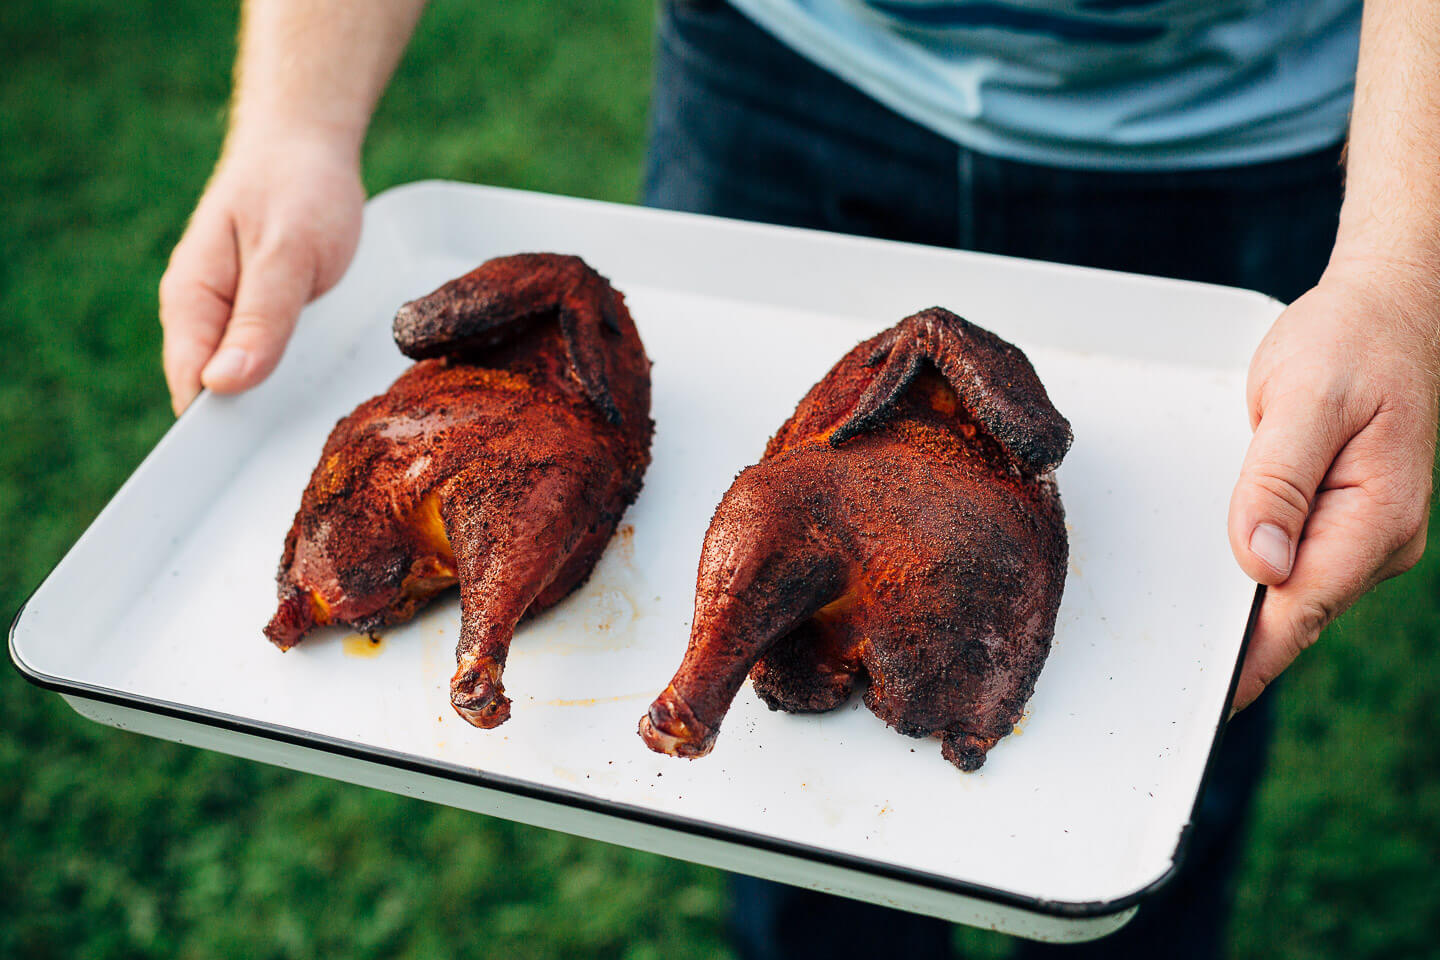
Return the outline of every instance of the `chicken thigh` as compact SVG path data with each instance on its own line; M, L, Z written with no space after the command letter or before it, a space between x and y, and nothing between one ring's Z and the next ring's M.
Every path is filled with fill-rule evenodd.
M649 361L621 295L579 258L547 254L528 254L495 259L399 310L393 332L402 352L419 360L383 394L361 404L329 436L285 542L278 578L280 604L264 633L285 650L318 625L344 624L366 633L409 618L430 598L455 583L460 585L461 624L451 696L453 707L474 726L494 727L510 715L501 676L515 627L521 619L557 602L584 582L641 485L651 442Z
M904 735L940 738L944 757L966 772L980 768L988 750L1018 722L1049 650L1064 582L1068 546L1054 472L1072 440L1068 422L1055 410L1026 356L1013 345L941 308L919 312L851 351L809 393L768 445L762 461L739 474L714 513L702 549L689 647L674 678L639 723L644 742L658 752L687 757L706 755L747 673L761 699L776 710L823 712L844 703L858 682L866 679L865 704Z

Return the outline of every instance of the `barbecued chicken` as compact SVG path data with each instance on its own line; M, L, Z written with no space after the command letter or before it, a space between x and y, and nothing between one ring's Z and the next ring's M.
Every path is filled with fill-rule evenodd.
M529 254L495 259L398 310L394 336L403 353L419 360L383 394L365 402L333 428L285 542L278 578L280 606L264 633L285 650L316 626L341 623L366 632L407 619L431 597L459 581L462 623L450 696L455 709L473 725L493 728L510 715L500 675L519 619L558 602L587 578L624 512L640 491L651 442L649 361L621 295L578 257Z
M762 461L739 474L715 512L702 548L690 644L677 673L640 722L640 735L657 752L694 758L705 755L748 672L756 693L774 710L822 712L843 704L859 680L869 679L863 700L873 713L906 735L939 737L943 756L965 772L980 768L988 750L1018 722L1047 655L1062 594L1068 546L1054 472L1072 440L1068 422L1056 411L1025 355L1014 346L942 309L932 307L851 350L806 396L768 445Z

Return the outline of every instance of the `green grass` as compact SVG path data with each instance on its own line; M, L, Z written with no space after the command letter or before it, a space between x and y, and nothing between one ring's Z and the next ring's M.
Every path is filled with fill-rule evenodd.
M463 952L506 957L723 957L724 878L714 871L112 731L81 720L57 699L0 668L0 957L445 957ZM7 348L0 355L0 523L9 547L0 571L0 610L14 611L170 423L160 370L154 287L220 146L236 10L199 0L132 0L128 3L10 0L0 8L0 311ZM1440 939L1440 673L1440 564L1433 551L1418 571L1375 594L1310 652L1286 682L1280 737L1262 796L1230 938L1236 958L1434 956ZM446 177L623 201L637 196L649 62L650 0L508 4L485 0L435 0L379 112L365 158L370 190L425 177ZM970 930L957 934L974 956L1005 957L1010 941Z

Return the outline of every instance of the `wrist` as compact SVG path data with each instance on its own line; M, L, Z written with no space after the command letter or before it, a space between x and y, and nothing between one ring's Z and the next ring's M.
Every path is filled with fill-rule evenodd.
M1418 319L1424 317L1433 319L1440 324L1440 264L1424 256L1337 243L1319 283L1319 287L1346 288L1365 293L1392 303Z
M1440 276L1440 202L1420 202L1415 198L1401 203L1382 203L1372 198L1368 203L1353 194L1342 205L1331 263L1369 265L1375 269L1410 275Z
M1327 311L1336 325L1330 335L1343 339L1352 338L1358 349L1368 350L1379 344L1389 344L1427 370L1432 381L1440 370L1440 273L1411 261L1365 252L1348 251L1337 248L1313 293L1335 309Z
M315 162L352 169L358 177L360 162L360 153L365 131L363 125L332 120L325 121L300 118L284 111L244 108L236 105L221 155L222 164L243 157L263 156L270 160L279 156L286 162Z

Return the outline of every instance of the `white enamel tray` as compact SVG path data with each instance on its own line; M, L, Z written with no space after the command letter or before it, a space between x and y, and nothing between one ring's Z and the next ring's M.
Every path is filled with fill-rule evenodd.
M1247 359L1280 305L1250 292L459 184L419 183L390 191L369 203L359 255L341 285L306 311L283 364L263 387L237 399L206 395L174 426L21 611L10 631L11 656L23 673L100 722L464 808L1034 938L1079 941L1114 931L1175 868L1232 687L1256 590L1232 561L1225 534L1227 497L1249 437L1242 391ZM744 688L709 758L687 762L650 753L635 733L638 719L679 663L687 640L700 542L714 507L737 471L754 461L801 396L851 346L915 310L941 304L1021 345L1074 429L1075 443L1058 476L1071 535L1069 575L1052 653L1019 731L996 746L980 773L964 775L942 759L938 742L904 738L857 703L820 717L772 713ZM492 256L537 249L579 253L624 292L653 361L655 448L643 491L586 587L518 632L505 675L513 719L493 732L468 727L447 705L459 613L453 593L375 647L332 628L283 655L260 634L275 605L274 569L299 497L330 427L359 401L383 390L406 365L388 334L395 307Z

